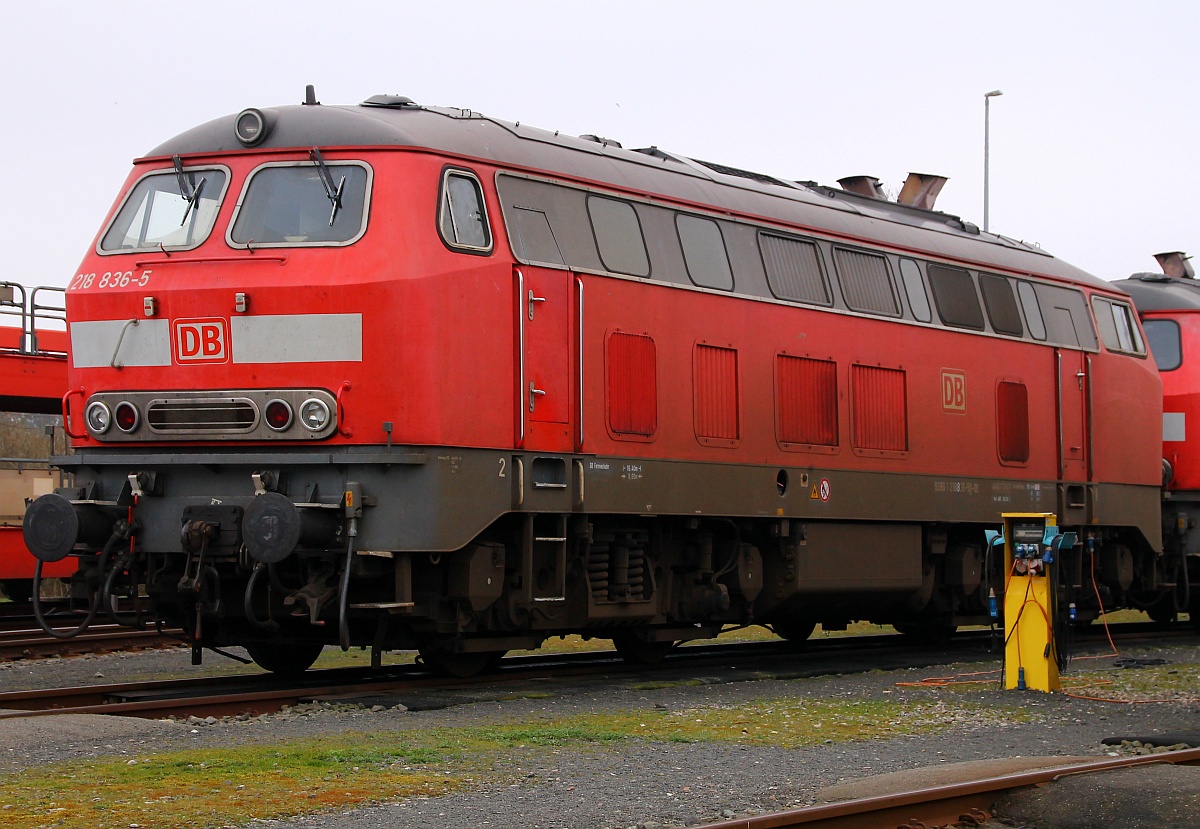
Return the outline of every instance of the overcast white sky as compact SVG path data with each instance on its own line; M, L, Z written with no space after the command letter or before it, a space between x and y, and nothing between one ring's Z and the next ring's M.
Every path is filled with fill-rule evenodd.
M982 225L984 92L1001 89L991 108L991 230L1032 242L1106 280L1157 269L1152 253L1179 249L1200 253L1196 221L1200 4L1189 2L815 2L714 2L475 0L408 2L359 1L39 2L0 0L0 72L5 110L0 138L0 217L10 243L6 279L32 284L66 284L90 245L134 158L195 124L246 108L299 103L309 82L325 104L354 104L376 93L402 93L420 103L468 107L496 117L567 132L601 134L631 147L650 146L783 177L827 183L851 174L874 174L895 192L909 170L949 176L937 207Z

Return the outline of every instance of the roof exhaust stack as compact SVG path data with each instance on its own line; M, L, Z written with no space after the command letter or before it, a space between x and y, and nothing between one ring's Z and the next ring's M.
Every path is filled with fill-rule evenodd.
M886 200L880 180L871 176L860 175L839 179L838 183L844 191L875 199Z
M1183 251L1158 253L1154 255L1164 273L1170 277L1195 279L1195 273L1189 258Z
M914 173L910 172L896 201L903 205L925 210L933 210L936 199L944 185L949 180L945 177L936 175Z

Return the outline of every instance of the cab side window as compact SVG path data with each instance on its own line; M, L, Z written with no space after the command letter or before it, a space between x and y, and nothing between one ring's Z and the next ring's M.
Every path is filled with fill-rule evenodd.
M492 246L492 238L481 185L478 179L471 173L459 170L447 170L444 175L440 200L439 227L441 235L446 244L452 248L475 253L490 253Z

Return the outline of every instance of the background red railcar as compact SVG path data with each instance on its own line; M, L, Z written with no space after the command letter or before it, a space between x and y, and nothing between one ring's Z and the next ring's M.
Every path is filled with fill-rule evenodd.
M1190 612L1191 623L1200 625L1200 556L1200 535L1194 531L1200 518L1200 441L1188 436L1188 423L1200 424L1200 366L1193 357L1200 352L1200 287L1189 259L1182 252L1169 252L1155 255L1164 272L1136 274L1117 283L1134 298L1163 383L1163 409L1162 442L1164 495L1163 528L1171 590L1146 606L1152 617L1161 620L1174 619L1180 612Z
M21 528L27 500L50 492L64 482L62 473L49 469L48 457L66 448L59 421L62 397L67 391L67 338L63 326L63 289L48 287L27 288L14 283L0 283L0 423L4 424L0 440L0 584L5 596L20 603L29 600L36 561L24 544ZM62 561L44 566L45 577L69 577L75 569L73 561Z
M1067 589L1084 617L1161 588L1158 434L1160 384L1125 294L1047 254L930 208L941 180L913 176L897 204L849 182L847 190L794 182L590 136L579 138L380 95L356 107L302 106L243 111L179 135L140 159L67 294L73 364L67 415L77 452L61 464L76 473L75 485L38 501L26 537L43 560L77 559L76 594L103 602L145 588L160 614L184 625L200 645L245 644L258 662L278 670L304 669L325 642L415 648L447 670L474 671L505 651L570 631L611 638L632 659L657 659L675 641L713 634L724 625L763 621L790 637L864 618L928 634L987 619L987 595L1003 584L983 537L1005 511L1054 512L1083 539L1070 561ZM1113 318L1124 318L1127 338L1109 336Z

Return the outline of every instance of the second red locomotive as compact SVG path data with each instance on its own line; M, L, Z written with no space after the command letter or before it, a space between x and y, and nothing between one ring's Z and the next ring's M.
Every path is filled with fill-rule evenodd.
M428 663L459 674L479 670L504 652L569 632L612 639L627 658L654 661L677 641L710 636L727 624L765 622L790 639L862 618L933 636L988 617L988 598L1004 581L983 540L1003 511L1053 512L1082 539L1066 563L1083 617L1159 590L1166 577L1159 520L1160 382L1127 295L1046 253L930 209L939 180L913 177L898 204L876 196L868 179L835 190L588 136L574 138L457 109L420 106L401 96L376 96L357 106L320 106L311 94L305 105L246 110L182 133L140 158L67 293L72 365L65 409L77 452L59 461L76 483L36 502L24 522L29 547L45 562L76 558L75 594L105 607L146 594L157 616L187 629L198 647L243 644L265 668L303 671L325 644L419 649Z

